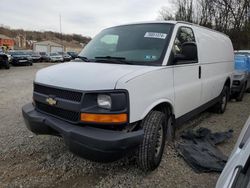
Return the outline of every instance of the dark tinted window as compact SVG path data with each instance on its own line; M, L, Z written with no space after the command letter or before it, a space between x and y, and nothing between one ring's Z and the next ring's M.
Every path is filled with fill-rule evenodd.
M238 55L250 55L250 53L246 52L236 52L233 54Z
M192 29L188 27L180 27L177 33L172 50L172 51L173 56L179 56L179 59L182 59L181 56L183 55L183 61L185 61L185 57L184 56L186 55L187 51L189 51L188 55L190 52L194 53L193 57L195 58L189 59L188 60L191 64L192 62L193 61L197 61L197 51L195 37ZM190 43L191 45L192 48L190 48ZM186 46L189 45L189 47ZM193 47L192 45L193 43ZM194 47L195 45L195 49ZM191 50L193 51L190 51Z
M10 55L25 55L25 53L20 51L17 51L13 52L9 52Z

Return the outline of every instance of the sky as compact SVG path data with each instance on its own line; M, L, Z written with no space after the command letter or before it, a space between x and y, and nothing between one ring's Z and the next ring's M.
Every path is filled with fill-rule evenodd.
M23 29L41 31L51 31L60 32L60 13L61 15L62 32L65 33L70 34L74 33L92 37L103 29L108 27L126 23L142 21L147 21L156 20L162 7L171 7L170 0L0 0L1 4L0 9L0 25L8 26L15 29Z

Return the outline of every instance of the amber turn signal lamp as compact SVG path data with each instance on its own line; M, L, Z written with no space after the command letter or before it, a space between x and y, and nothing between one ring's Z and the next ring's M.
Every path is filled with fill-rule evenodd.
M127 116L128 115L124 113L122 114L97 114L85 113L81 113L80 119L82 119L80 120L84 122L99 123L126 123L128 119Z

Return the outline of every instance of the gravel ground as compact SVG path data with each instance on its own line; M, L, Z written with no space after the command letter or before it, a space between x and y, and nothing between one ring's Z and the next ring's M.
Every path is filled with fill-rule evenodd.
M158 169L150 173L145 173L136 168L134 160L130 158L126 158L116 162L107 164L94 163L78 157L68 151L62 139L50 136L36 136L27 130L24 123L21 112L21 107L32 100L32 83L36 72L41 68L52 65L48 63L35 64L31 67L13 67L9 70L0 70L0 152L0 187L105 187L194 187L214 187L219 175L218 173L207 173L197 174L189 167L171 146L167 146L161 163ZM212 131L225 131L229 129L234 129L233 138L219 146L226 155L229 155L245 122L250 114L250 94L246 94L243 102L230 102L226 112L222 115L205 112L195 118L184 125L178 130L177 135L180 131L189 127L206 127L212 129Z

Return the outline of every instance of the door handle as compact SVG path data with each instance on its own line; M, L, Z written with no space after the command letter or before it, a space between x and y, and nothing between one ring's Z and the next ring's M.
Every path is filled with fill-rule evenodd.
M201 78L201 66L199 66L199 71L198 76L200 80Z

